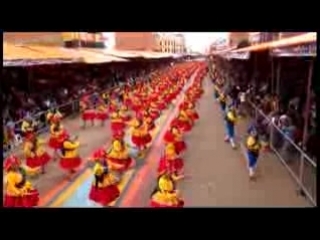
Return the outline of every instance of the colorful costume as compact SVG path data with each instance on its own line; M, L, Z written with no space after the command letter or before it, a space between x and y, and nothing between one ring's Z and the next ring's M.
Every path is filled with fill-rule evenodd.
M149 142L150 143L152 141L152 137L148 131L148 127L142 120L134 119L132 123L130 124L133 126L131 139L134 144L141 150L145 148Z
M180 110L179 113L178 117L174 119L171 123L171 126L175 126L180 129L179 130L183 132L187 132L191 130L192 128L192 123L187 114L184 110Z
M125 123L119 114L119 112L113 112L111 115L111 129L114 134L118 134L123 133L125 128L126 128L126 124Z
M128 112L128 108L124 105L122 106L121 107L119 111L119 115L121 118L123 122L127 122L131 120L131 117Z
M97 108L97 110L95 116L95 117L97 120L102 122L102 124L107 120L108 116L107 108L105 106L101 105Z
M260 149L261 149L261 145L258 138L257 132L255 129L251 129L250 132L250 134L247 139L246 143L247 153L248 164L249 174L249 178L254 177L254 173L257 163L259 155Z
M129 167L133 166L134 162L132 158L129 155L128 150L125 145L125 143L121 140L115 139L112 144L112 148L110 150L107 154L107 158L108 164L112 170L121 171L126 171Z
M94 109L90 108L88 101L90 101L87 99L82 99L84 100L80 101L80 106L82 113L82 118L84 126L85 128L87 121L91 121L92 125L94 124L94 120L96 117L96 113Z
M51 160L51 156L46 152L44 146L43 147L44 142L39 139L35 138L33 141L29 141L25 144L24 149L25 154L26 158L26 166L32 171L36 171L42 169L43 173L44 172L44 168L47 163Z
M106 206L117 199L120 195L120 191L117 185L117 181L115 177L109 171L107 164L103 163L97 163L94 168L93 170L94 174L94 180L90 190L89 197L89 199L103 206Z
M35 127L33 122L32 119L26 119L22 122L21 127L21 132L23 133L23 137L24 137L26 141L33 139L35 136L35 131L34 127Z
M172 128L166 132L164 136L164 140L167 145L169 143L174 144L175 149L177 153L177 154L181 154L182 152L186 150L186 143L183 141L181 132L180 132L178 128L174 127L170 127Z
M235 142L235 127L236 121L237 119L235 109L232 107L234 106L230 106L225 115L226 134L225 141L229 141L232 147L234 148L236 147Z
M174 144L170 143L166 145L165 150L164 156L162 156L159 162L158 170L158 174L160 175L166 173L167 173L172 177L177 180L183 177L183 170L184 164L183 159L179 157L175 148Z
M72 173L79 167L80 167L82 160L79 156L78 151L79 145L80 147L80 142L76 141L72 141L69 139L65 139L63 143L62 142L61 153L62 155L60 161L60 166L62 169L70 171Z
M178 196L178 193L176 189L175 190L175 185L171 177L165 174L166 175L161 175L158 179L157 187L154 191L151 196L150 206L156 208L177 208L182 207L184 206L184 202L181 197Z
M56 151L57 150L61 149L63 141L69 137L69 135L67 132L60 123L60 122L56 123L53 123L50 127L50 133L49 146Z
M21 167L21 163L15 156L11 156L6 159L4 165L5 177L4 188L5 192L4 197L4 207L37 207L39 200L39 194L37 190L33 188L31 183L26 180L26 174L25 170Z
M57 110L52 110L54 111L49 111L46 116L47 121L49 124L53 124L61 121L62 119L62 114Z

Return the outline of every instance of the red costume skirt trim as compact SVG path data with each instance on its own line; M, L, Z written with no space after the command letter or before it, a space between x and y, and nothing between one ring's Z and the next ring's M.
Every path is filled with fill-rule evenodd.
M160 117L160 113L157 111L151 111L150 114L151 119L154 121L158 118Z
M106 154L104 149L102 148L101 148L97 150L93 153L92 158L96 160L97 159L105 158Z
M80 167L82 160L80 157L68 158L64 158L63 156L60 160L60 167L65 170L74 170L78 168L79 167Z
M179 200L179 201L177 205L168 205L161 203L159 203L153 200L151 200L150 203L150 207L157 208L182 208L184 206L184 202L183 200Z
M24 137L26 141L30 141L30 140L34 139L35 135L35 133L33 132L26 132L24 135Z
M183 171L184 165L183 159L179 158L177 158L173 160L167 160L166 157L162 157L159 162L158 169L158 174L162 174L163 172L172 173L178 172L179 173Z
M34 189L35 190L31 190L26 194L22 196L12 196L5 194L4 199L4 207L23 207L27 208L34 207L38 206L39 200L39 195L38 191Z
M152 137L149 133L144 136L135 136L133 135L131 139L134 144L139 148L139 147L143 147L145 146L152 141Z
M26 165L30 168L32 169L44 166L45 165L51 160L51 156L46 152L41 155L42 156L30 157L26 158Z
M108 116L108 113L106 112L97 112L95 116L96 119L102 121L103 121L107 120Z
M55 150L61 149L62 147L63 142L64 140L63 138L59 138L51 136L49 140L49 147L50 147Z
M82 116L82 120L85 121L93 121L96 117L96 113L92 111L86 111L84 112L83 112Z
M188 116L194 121L199 119L199 116L197 112L194 112Z
M115 170L121 171L125 171L129 169L131 166L132 168L134 164L134 160L133 159L129 157L128 159L123 159L109 158L108 156L108 160L112 163L119 165L120 165L118 169Z
M120 132L124 131L124 130L126 126L124 122L111 122L111 126L112 132Z
M112 185L102 188L98 188L94 186L91 187L89 195L89 199L104 206L105 206L116 200L120 195L120 191L117 185Z
M161 110L161 111L165 109L166 109L166 104L163 102L159 103L158 102L158 106L157 104L159 110Z

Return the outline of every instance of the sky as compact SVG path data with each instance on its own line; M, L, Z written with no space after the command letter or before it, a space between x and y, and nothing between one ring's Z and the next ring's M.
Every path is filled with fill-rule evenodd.
M211 32L213 33L207 32L185 32L183 33L185 36L186 40L186 44L188 47L189 45L193 52L194 51L199 52L203 52L208 48L211 43L220 38L226 38L227 36L227 32Z

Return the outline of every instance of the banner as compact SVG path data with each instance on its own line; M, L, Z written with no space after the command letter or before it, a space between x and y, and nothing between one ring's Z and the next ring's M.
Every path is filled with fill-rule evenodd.
M283 48L279 48L271 50L271 55L277 57L294 57L292 56L301 57L306 56L306 57L310 56L311 57L315 57L317 54L317 43L315 42L313 43L300 44L296 46L285 47Z

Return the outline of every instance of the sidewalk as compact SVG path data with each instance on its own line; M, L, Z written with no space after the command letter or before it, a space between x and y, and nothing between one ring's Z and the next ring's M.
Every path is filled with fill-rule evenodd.
M241 148L233 151L229 144L224 142L224 126L219 107L214 101L211 82L205 82L206 91L205 95L201 101L199 109L200 119L196 126L187 138L188 148L187 152L184 157L185 161L185 169L186 179L179 183L179 188L185 200L186 207L307 207L311 205L304 198L297 195L296 190L296 186L285 169L278 160L270 155L262 154L259 162L258 177L256 181L250 181L247 173L245 157Z

